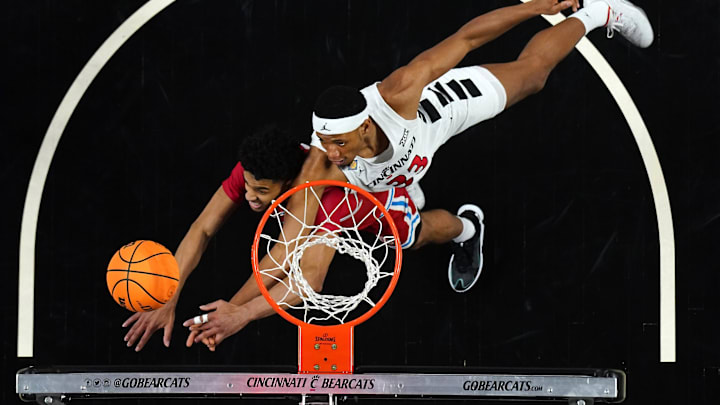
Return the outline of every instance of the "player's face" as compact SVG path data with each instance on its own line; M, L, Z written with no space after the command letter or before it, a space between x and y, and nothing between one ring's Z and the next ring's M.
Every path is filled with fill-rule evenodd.
M345 166L351 163L355 158L363 147L363 143L359 134L359 129L351 132L337 135L324 135L316 132L316 134L319 138L323 147L327 152L328 159L334 164L338 166Z
M245 170L243 174L245 182L245 197L251 209L256 212L265 212L275 198L276 199L285 188L286 182L267 179L258 179L250 172Z

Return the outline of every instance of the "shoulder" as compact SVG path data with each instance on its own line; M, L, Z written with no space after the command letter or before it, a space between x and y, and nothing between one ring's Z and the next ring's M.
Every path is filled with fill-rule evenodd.
M404 66L396 70L377 85L378 90L381 96L390 107L400 115L407 119L411 119L415 117L418 104L421 92L426 83L426 75L422 73L427 70L421 64L416 62L410 65Z
M236 184L240 183L240 185L244 186L244 168L239 160L228 176L224 181L224 183L230 182Z
M238 176L242 177L244 172L244 168L243 167L242 162L238 161L231 173L232 176Z
M413 87L415 81L412 73L413 69L409 66L404 66L394 71L387 77L377 84L377 88L381 96L391 105L390 101L394 100L403 95L409 88Z
M230 174L222 183L222 187L228 197L235 202L240 201L241 197L244 192L245 185L244 174L244 169L241 162L238 162L233 169Z

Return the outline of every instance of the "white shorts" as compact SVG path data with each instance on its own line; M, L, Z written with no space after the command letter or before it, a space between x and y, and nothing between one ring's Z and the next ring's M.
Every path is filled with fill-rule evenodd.
M428 128L424 132L428 133L427 140L432 144L431 148L435 151L452 137L481 122L492 118L504 110L507 98L505 90L501 83L490 71L480 66L472 66L453 69L431 83L423 90L419 108L420 117Z

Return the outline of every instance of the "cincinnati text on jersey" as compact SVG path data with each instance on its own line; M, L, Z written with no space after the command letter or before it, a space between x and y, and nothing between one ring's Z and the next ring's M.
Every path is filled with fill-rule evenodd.
M377 186L379 183L389 179L396 171L404 167L405 164L410 160L410 156L412 155L416 138L413 136L410 140L410 144L407 152L395 162L387 166L382 170L381 175L371 182L368 186L371 187Z

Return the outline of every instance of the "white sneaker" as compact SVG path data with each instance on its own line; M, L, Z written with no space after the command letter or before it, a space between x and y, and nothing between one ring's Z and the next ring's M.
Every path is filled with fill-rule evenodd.
M596 2L601 2L605 3L609 6L608 15L608 19L605 25L607 29L607 38L613 38L615 30L618 32L631 43L636 46L643 48L647 48L652 44L654 37L653 29L644 11L630 2L625 0L584 0L584 7Z

